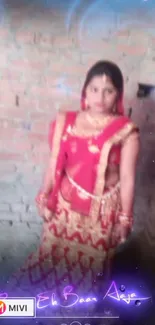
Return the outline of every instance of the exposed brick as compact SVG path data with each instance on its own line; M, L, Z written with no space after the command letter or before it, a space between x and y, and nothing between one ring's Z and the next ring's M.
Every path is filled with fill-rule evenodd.
M18 190L13 187L13 183L11 187L10 185L11 184L1 182L0 185L0 193L1 203L9 204L17 202L17 203L21 202L22 198L22 194L20 190L20 189L17 191Z
M15 203L11 204L11 211L14 213L20 213L22 215L26 213L26 206L24 204L20 203Z
M11 120L4 118L6 119L2 118L4 119L0 119L0 125L1 131L3 128L9 132L9 130L16 128L14 129L22 129L24 124L24 121L18 120L15 119Z
M25 213L21 215L21 220L24 222L26 222L30 224L30 228L32 225L33 224L42 224L42 220L40 216L39 216L37 212L34 213L29 211L30 212Z
M63 49L73 48L72 49L76 47L77 47L77 39L74 37L75 38L71 37L66 37L66 35L59 35L59 36L54 38L53 42L53 46L56 48Z
M117 46L117 50L124 53L128 55L136 56L140 56L139 57L144 55L146 52L146 47L142 45L133 46L122 44L121 46L120 44Z
M34 144L35 143L46 142L47 140L47 135L38 133L30 133L30 135L28 137L30 141Z
M30 196L30 192L29 195L22 195L21 202L28 206L28 205L33 204L34 204L34 202L35 198L31 195ZM37 189L36 192L37 194Z
M14 128L10 129L6 128L7 129L1 129L0 132L0 141L3 143L2 148L4 147L4 143L6 143L5 149L9 149L10 152L11 150L11 148L13 148L15 141L20 139L21 142L27 141L29 140L25 140L26 138L27 132L24 130L19 130Z
M2 54L4 53L0 53L0 63L1 71L1 75L2 77L2 72L5 66L6 68L8 60L7 55Z
M45 120L45 122L48 118L49 124L52 119L52 113L55 115L56 115L56 112L39 112L39 111L37 112L32 112L31 115L32 120L34 121L38 120L36 121L40 120L38 121L42 120L41 121Z
M43 165L47 165L47 163L49 159L49 153L45 154L38 152L36 153L38 154L32 154L30 157L30 158L33 162L35 164Z
M20 32L16 32L15 37L16 42L22 44L20 43L25 44L33 44L34 37L34 33L33 32L25 31L18 31Z
M6 174L6 173L8 174L13 173L17 170L16 169L14 162L11 161L11 163L9 162L1 163L0 166L0 175ZM7 143L6 144L7 146ZM8 144L9 146L9 143Z
M28 208L27 212L32 212L30 213L38 214L37 211L37 209L35 205L29 205Z
M10 207L10 205L5 203L1 203L0 206L0 214L3 214L3 212L11 212Z
M28 207L26 213L26 214L21 215L21 220L25 221L23 222L27 221L27 222L40 224L42 223L42 219L38 214L38 213L37 209L35 205L31 205L29 206Z
M35 195L36 197L36 193L38 189L40 186L40 181L41 177L37 175L33 174L34 175L30 174L22 174L21 177L20 182L25 192L26 194L26 192L33 197L33 200ZM37 165L38 164L40 163L38 159Z
M18 153L22 154L26 153L31 150L32 144L28 141L30 140L23 139L21 140L16 140L16 143L15 141L12 147L11 145L11 150L14 151L14 150Z
M49 155L50 153L48 143L44 143L46 144L40 145L35 147L33 151L34 155L38 157L45 157L45 160Z
M19 83L20 82L22 78L22 74L21 71L17 70L17 67L15 70L15 66L12 68L8 69L8 67L4 69L4 67L1 71L1 75L3 80L9 80L10 85L12 83L13 83L14 80Z
M36 99L38 95L40 98L46 94L44 93L48 91L46 90L48 90L46 85L42 86L42 87L36 84L33 84L31 87L31 94L32 96L36 96Z
M0 131L0 136L1 140L6 140L7 141L9 140L12 141L9 139L13 138L16 132L15 133L15 129L11 128L7 129L9 128L1 128Z
M0 160L6 161L10 160L15 161L20 161L24 159L25 158L21 155L23 154L18 154L14 152L15 153L4 152L0 152Z
M41 105L38 97L36 96L31 96L31 89L29 92L29 98L24 98L23 95L21 99L20 97L20 105L22 108L22 114L20 115L22 120L25 116L25 120L27 120L29 117L31 113L32 112L36 111L44 106L41 107Z
M37 175L39 175L43 173L43 168L42 170L41 166L39 166L35 165L34 168L34 173Z
M2 108L3 107L0 107L1 111L1 117L8 118L9 116L10 120L12 118L17 118L22 119L27 118L27 113L28 113L25 109L21 108L16 108L11 106L10 103L9 104ZM15 104L15 95L13 99L14 101L14 106Z
M47 133L49 130L49 122L47 119L46 121L44 120L42 121L34 122L32 125L32 132L39 133L47 134Z
M128 37L130 33L129 29L123 29L125 30L120 30L116 31L115 37L121 37L122 38L123 36L123 39Z
M9 173L11 174L5 173L4 172L2 176L1 174L1 181L6 183L7 185L7 183L10 184L14 184L18 179L18 174L14 172L15 173Z
M0 218L0 220L5 221L9 221L13 220L14 221L18 221L19 223L20 219L20 213L15 212L17 213L9 212L5 211L7 212L2 212Z
M49 122L55 118L57 109L64 107L68 109L79 108L80 95L87 70L96 60L105 59L113 60L120 65L125 77L125 95L126 113L131 105L132 109L132 117L140 126L142 137L142 153L137 174L137 188L141 201L137 195L136 212L136 227L140 229L143 225L147 210L148 212L146 224L151 220L151 229L153 229L153 216L154 204L150 211L146 199L149 194L154 200L154 178L149 176L154 167L152 162L154 145L153 134L148 136L149 130L153 130L154 122L154 104L150 107L146 100L142 107L139 98L135 100L140 67L144 64L150 66L154 57L155 39L153 30L155 26L154 20L149 19L149 14L141 11L141 25L136 28L137 11L132 18L130 11L120 19L116 30L114 30L115 22L111 23L111 30L98 30L95 36L87 37L87 31L83 30L82 40L78 41L79 27L74 19L72 31L67 36L64 25L64 11L59 12L54 9L37 13L37 18L32 12L33 20L20 9L12 11L9 20L10 24L1 24L0 37L1 37L0 66L1 75L0 82L0 145L1 149L0 156L0 180L0 211L2 210L0 217L4 222L0 224L0 239L3 244L3 251L11 251L13 246L14 259L17 254L24 255L40 234L42 221L37 213L34 200L42 179L43 173L49 157L48 138ZM147 120L148 110L151 121ZM11 204L13 213L8 210ZM153 230L150 238L154 238ZM9 239L5 239L7 234ZM131 23L135 19L135 23Z
M98 59L102 58L102 57L104 54L104 50L106 50L109 46L109 44L107 40L104 40L102 36L99 38L98 36L93 42L93 38L91 37L83 37L79 45L81 50L86 50L90 52L94 52L94 54L98 54Z
M36 45L46 48L53 47L53 42L54 38L51 34L45 33L46 34L38 33L34 33L33 41L35 45Z
M3 39L1 38L7 39L8 39L8 38L10 34L10 30L6 27L1 26L0 33L0 38Z
M76 81L77 79L77 78L82 76L85 74L86 70L86 66L85 66L80 63L74 63L71 56L70 55L66 55L66 57L63 61L58 64L58 63L53 66L49 67L48 72L48 73L50 77L48 77L50 84L50 78L53 78L53 71L55 75L56 76L60 74L61 77L62 72L71 76L75 78ZM68 64L65 64L65 63L68 59Z
M25 174L33 173L34 171L34 167L35 167L31 161L30 161L25 164L19 163L21 162L16 162L16 168L17 172L23 172Z
M23 59L19 60L15 60L11 63L16 67L16 71L15 72L19 78L20 78L22 74L21 75L21 71L22 69L26 71L28 69L32 74L33 70L32 72L33 69L39 71L41 68L42 70L43 71L46 67L47 69L46 63L47 62L41 59L42 60L35 60L35 54L33 59L33 57L28 59L27 59L23 57Z

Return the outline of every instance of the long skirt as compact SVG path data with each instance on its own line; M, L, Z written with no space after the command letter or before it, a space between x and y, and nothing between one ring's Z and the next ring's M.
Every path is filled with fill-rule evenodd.
M76 298L83 299L79 302L90 302L87 305L87 311L91 312L96 301L96 297L100 294L101 287L101 283L98 279L104 278L104 270L105 262L110 259L117 245L117 239L115 235L115 228L117 224L117 215L120 208L120 190L119 183L109 191L105 193L103 206L101 206L100 215L94 220L88 216L84 216L76 212L71 210L69 203L65 201L61 194L58 195L58 202L55 214L50 222L44 223L42 236L40 246L37 251L29 256L24 265L16 274L11 277L7 290L9 296L24 297L35 297L38 304L38 313L43 313L48 315L51 311L47 308L40 308L44 305L52 305L52 315L63 315L67 312L72 313L67 306L73 305L75 314L76 303L74 304ZM46 291L46 299L43 298Z

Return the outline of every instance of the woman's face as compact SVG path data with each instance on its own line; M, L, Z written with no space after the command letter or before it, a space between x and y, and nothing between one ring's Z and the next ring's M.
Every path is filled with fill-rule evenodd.
M118 92L112 83L109 77L105 75L101 76L95 76L90 82L86 89L86 104L92 112L97 113L112 113L116 106L118 96Z

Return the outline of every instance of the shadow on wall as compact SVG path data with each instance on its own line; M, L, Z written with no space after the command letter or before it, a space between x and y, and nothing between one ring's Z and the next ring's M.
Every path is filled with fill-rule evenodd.
M140 131L141 145L141 149L138 169L137 186L137 195L142 199L138 202L141 202L142 206L137 206L137 212L143 213L141 217L144 227L144 236L140 239L142 246L143 253L147 256L151 256L155 257L155 217L154 219L155 211L155 149L155 139L154 135L155 125L155 88L147 85L148 86L143 87L144 92L140 99L140 108L141 112L139 114L143 115L143 120L141 119Z
M146 87L142 87L144 92L141 92L141 96L139 96L138 111L142 118L139 118L138 125L140 129L141 145L141 149L137 173L136 191L135 224L138 225L126 244L119 247L115 255L113 264L112 277L114 279L121 276L130 276L133 280L133 282L139 279L143 280L145 284L149 289L154 301L155 297L155 216L155 159L155 139L154 135L155 125L155 93L153 88L151 92ZM136 323L136 325L142 325L147 323L150 325L155 325L155 310L151 309ZM121 323L126 325L134 324L125 318L125 322ZM130 115L132 118L132 110L130 110ZM139 227L141 223L142 227Z
M1 229L0 248L0 292L12 274L18 270L24 264L26 259L31 253L36 251L38 246L39 246L41 229L41 224L37 225L31 225L30 229L24 224L18 224L14 223L10 229L7 223L4 224L0 224ZM16 239L14 238L16 233ZM7 241L6 238L6 233L7 235ZM2 237L4 233L4 238Z
M134 229L142 251L144 256L148 257L149 256L155 258L155 217L154 219L155 211L155 153L155 139L154 135L155 125L155 86L148 83L142 83L138 85L137 97L130 100L134 103L134 107L129 109L128 110L128 116L132 118L133 121L135 121L139 128L140 132L140 152L136 176L135 206L134 207Z
M140 278L149 289L154 301L155 297L155 216L155 157L155 139L154 135L155 125L155 94L154 87L146 85L148 86L140 87L139 86L140 94L137 93L138 97L138 104L136 110L138 113L139 118L136 122L138 125L140 130L141 148L137 172L135 208L135 231L134 231L126 244L119 247L115 255L113 265L111 278L115 279L128 276L134 284ZM121 324L132 325L130 324L142 325L147 323L150 325L155 325L155 310L152 308L145 314L136 323L124 318L124 320ZM128 109L128 116L132 118L132 109Z
M142 302L140 302L141 306L141 310L138 316L135 312L131 313L131 308L130 312L126 312L126 309L120 312L120 321L119 325L147 325L145 324L154 325L155 323L155 311L154 307L155 295L155 258L143 256L143 253L139 244L139 239L133 236L131 241L119 248L114 258L113 268L111 276L113 280L120 282L120 278L123 286L124 284L123 279L128 279L125 289L126 291L132 287L137 294L138 290L145 292L149 292L149 296L152 297L148 306L144 304L142 308Z

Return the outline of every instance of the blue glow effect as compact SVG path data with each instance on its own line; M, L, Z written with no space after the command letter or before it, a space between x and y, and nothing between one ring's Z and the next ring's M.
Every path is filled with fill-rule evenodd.
M86 37L98 37L102 32L102 37L112 34L119 30L134 26L139 26L143 23L152 22L152 27L150 26L146 27L148 33L154 35L155 33L154 23L155 9L155 0L21 0L19 8L23 6L29 8L34 12L34 16L38 15L37 14L37 9L35 13L35 11L38 7L39 11L41 8L54 10L62 14L62 23L64 23L64 33L69 33L72 26L75 22L74 18L78 18L78 25L74 27L76 27L79 40L83 39ZM5 0L0 0L0 23L2 24L9 11L9 8L13 8L15 2L10 0L7 5ZM146 19L144 18L146 13Z
M79 38L80 40L83 34L83 31L84 25L87 19L89 18L90 14L94 12L99 5L103 3L103 0L100 0L96 1L89 6L87 10L84 14L80 21L79 30Z
M3 23L4 19L5 9L4 0L0 0L0 23Z
M81 1L82 0L75 0L71 5L67 13L66 22L66 26L67 32L69 31L71 24L72 18L75 13L78 6L80 5Z
M155 1L153 0L102 0L102 3L105 8L105 6L109 7L112 11L119 11L117 12L127 11L140 8L147 8L151 9L155 8ZM67 16L72 16L75 12L78 6L81 4L81 9L83 8L82 7L87 5L88 9L91 5L95 5L98 6L98 0L94 0L90 1L86 0L35 0L33 1L39 4L51 6L51 8L66 9L67 9ZM71 18L67 18L67 20L70 19Z
M133 25L140 26L142 23L142 19L138 18L137 13L138 15L138 10L143 10L142 15L146 13L151 19L155 12L155 2L153 7L153 1L149 0L146 1L142 0L131 1L115 0L107 1L101 0L97 0L90 3L85 9L79 20L78 33L79 40L85 37L92 36L97 36L101 31L103 36L109 35L109 31L113 33L117 30L121 30L128 27Z
M71 86L70 88L67 84L67 78L65 74L60 78L59 78L56 84L56 88L63 93L65 94L63 95L71 95L72 93L72 91Z
M22 0L15 2L17 1L9 0L11 1L0 0L0 4L3 3L7 8L16 6L17 8L17 3L21 3L19 7L25 6L29 6L32 4L38 5L38 7L42 6L43 8L50 7L50 8L63 10L63 9L67 12L67 16L66 21L68 25L71 21L72 15L75 13L77 8L80 7L80 9L82 9L86 7L89 9L90 6L94 5L98 6L98 0ZM107 6L110 9L114 12L114 11L121 12L127 11L135 9L144 8L151 9L155 8L155 1L153 0L102 0L103 7Z

